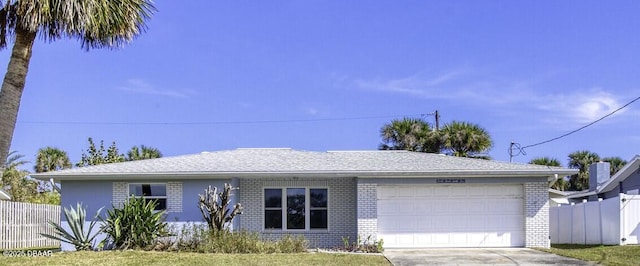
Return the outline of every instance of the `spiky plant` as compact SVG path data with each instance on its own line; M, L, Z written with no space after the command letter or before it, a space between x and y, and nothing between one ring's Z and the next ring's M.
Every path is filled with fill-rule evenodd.
M91 221L87 230L85 230L86 215L86 211L80 202L77 205L75 209L71 206L62 210L71 230L70 232L66 231L62 226L51 221L47 222L54 227L55 235L41 234L43 236L63 242L71 244L79 251L93 250L93 242L95 238L100 232L100 230L93 232L93 229L99 218L100 213L103 208L99 209L94 217Z
M107 217L103 222L101 229L108 236L102 243L115 249L148 249L154 246L159 238L168 235L167 229L167 225L164 221L165 215L165 211L156 211L155 207L157 203L156 200L148 201L141 197L132 197L120 208L115 208L107 210Z

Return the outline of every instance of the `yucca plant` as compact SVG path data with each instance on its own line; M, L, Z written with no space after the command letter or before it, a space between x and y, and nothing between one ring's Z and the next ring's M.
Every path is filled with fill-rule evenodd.
M233 190L237 190L238 188L226 183L225 182L223 190L219 192L217 187L208 186L205 190L205 194L199 194L198 206L202 214L210 229L214 231L228 230L227 225L231 224L236 215L242 214L243 207L240 203L236 203L233 207L229 207L231 200L231 195Z
M71 244L79 251L93 250L93 242L95 238L100 232L100 230L92 233L94 227L98 221L100 212L104 208L100 208L97 212L95 216L91 221L87 230L85 231L84 227L86 220L86 212L81 203L77 203L76 210L71 206L62 210L72 232L68 232L58 224L51 221L47 222L54 227L55 235L41 234L43 236L63 242Z
M159 237L167 236L167 226L164 220L165 211L156 211L155 207L157 203L155 200L151 201L147 201L141 197L132 197L120 208L113 207L113 209L107 210L107 218L103 220L104 223L100 229L107 234L107 238L102 242L113 249L146 249L153 248Z

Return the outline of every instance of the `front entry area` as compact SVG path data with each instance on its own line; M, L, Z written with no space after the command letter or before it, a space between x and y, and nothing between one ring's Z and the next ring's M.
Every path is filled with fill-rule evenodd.
M480 185L460 184L451 184L417 185L378 185L377 200L378 239L383 239L385 248L419 248L442 247L520 247L524 246L524 190L522 184L484 184Z

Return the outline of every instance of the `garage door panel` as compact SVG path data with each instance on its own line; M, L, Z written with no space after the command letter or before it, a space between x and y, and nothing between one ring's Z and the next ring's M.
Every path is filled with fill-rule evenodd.
M383 239L386 247L497 247L524 246L524 213L523 190L522 185L468 185L420 185L378 186L378 195L382 197L378 199L378 237Z

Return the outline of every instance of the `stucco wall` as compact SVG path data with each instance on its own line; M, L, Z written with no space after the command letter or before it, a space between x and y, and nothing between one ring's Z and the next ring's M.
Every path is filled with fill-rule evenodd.
M356 238L356 189L355 178L300 179L290 178L275 179L271 178L269 179L240 179L239 183L240 191L240 202L245 208L244 213L240 217L240 229L258 232L264 237L269 238L278 238L286 234L293 235L303 235L309 242L310 247L337 247L343 245L342 237L348 237L352 240ZM264 230L263 225L264 214L263 191L264 187L327 187L329 190L329 207L328 230L310 231L305 232Z
M77 202L82 202L87 208L87 214L93 217L98 209L104 206L105 208L102 212L102 216L106 215L106 209L111 208L112 204L117 206L122 203L128 198L128 183L162 183L167 184L167 222L201 222L203 219L197 204L198 200L198 194L203 194L205 189L210 185L214 187L222 188L225 183L230 183L231 179L219 179L207 180L203 179L183 180L156 180L148 179L146 180L130 180L124 181L120 180L98 181L62 181L62 206L67 208L70 204L75 207Z
M86 209L87 219L91 219L101 207L105 207L100 214L104 217L106 213L106 209L111 208L112 204L112 181L60 181L62 191L61 196L61 206L64 208L69 208L69 205L76 209L76 204L80 201ZM61 220L66 221L64 215L61 215Z
M626 178L621 184L617 184L615 188L610 191L605 193L604 196L599 196L606 199L619 196L619 193L632 194L640 194L640 172L636 172ZM623 188L621 192L620 186Z

